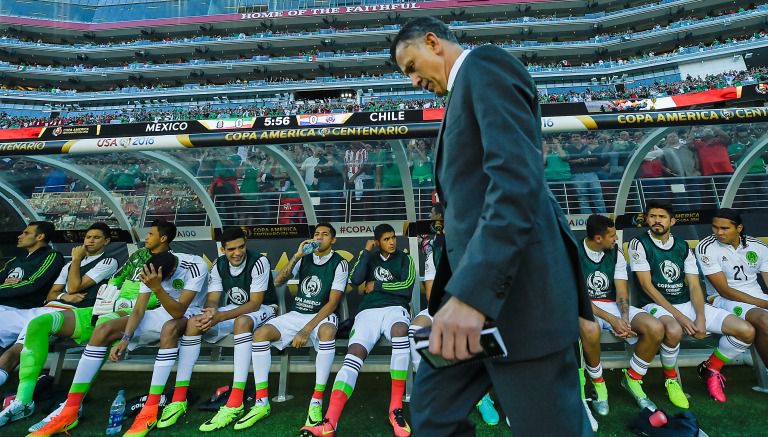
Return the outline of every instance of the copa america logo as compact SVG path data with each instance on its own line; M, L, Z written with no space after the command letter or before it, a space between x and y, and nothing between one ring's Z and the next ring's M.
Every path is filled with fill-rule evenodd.
M247 302L249 297L247 292L241 288L237 287L232 287L228 292L228 299L231 304L241 305Z
M674 263L668 260L664 260L660 265L661 270L662 274L666 280L670 283L677 281L680 277L680 268Z
M386 269L380 266L378 266L374 271L374 276L376 280L383 282L388 282L392 280L393 279L393 275Z
M599 271L596 271L589 275L587 280L588 286L592 291L599 292L603 292L609 289L609 282L608 278L604 273Z
M308 297L312 297L317 296L320 292L322 288L322 282L319 277L313 275L304 279L301 283L301 291L304 295Z

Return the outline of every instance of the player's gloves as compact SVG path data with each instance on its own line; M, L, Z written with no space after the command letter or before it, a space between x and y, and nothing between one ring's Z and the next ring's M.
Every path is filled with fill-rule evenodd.
M99 288L93 310L93 315L99 315L108 314L114 312L115 303L120 293L120 288L110 284L105 284Z

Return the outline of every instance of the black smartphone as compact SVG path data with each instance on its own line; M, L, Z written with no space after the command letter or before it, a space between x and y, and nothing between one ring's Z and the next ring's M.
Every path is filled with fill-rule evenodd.
M429 365L434 368L444 368L468 362L490 358L501 358L507 356L507 350L500 333L497 327L487 327L482 330L480 340L482 351L466 360L449 360L433 354L429 350L429 337L431 333L431 326L420 329L414 333L414 341L416 350Z

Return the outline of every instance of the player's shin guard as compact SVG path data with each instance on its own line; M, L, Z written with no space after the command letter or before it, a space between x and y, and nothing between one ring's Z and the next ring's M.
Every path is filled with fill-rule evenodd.
M268 379L269 369L271 365L271 361L270 342L266 341L260 342L253 342L251 346L252 353L251 354L255 385L256 383L256 401L266 405L269 404L268 389Z
M19 382L16 399L23 404L31 402L38 377L43 368L49 352L49 336L59 332L63 323L63 315L59 312L41 315L31 320L27 327L27 332L24 342L24 346L20 355L19 376Z
M413 325L411 325L408 330L409 338L411 359L413 367L414 372L418 371L419 366L421 361L421 356L417 351L415 347L414 334L420 327Z
M79 362L66 400L65 407L75 407L79 408L86 393L101 367L106 357L108 347L87 345Z
M680 346L679 344L674 347L670 347L662 343L660 349L660 359L663 369L664 374L667 379L672 379L677 377L676 369L677 359L680 350Z
M329 405L326 416L335 429L338 422L345 404L351 396L360 370L363 364L363 360L352 354L346 354L342 367L337 374L334 384Z
M404 394L410 355L410 343L408 337L394 337L391 339L392 345L392 353L390 367L391 381L392 385L391 390L391 396L389 412L396 408L402 408L402 402Z
M156 406L159 404L161 395L164 389L171 372L172 368L176 361L179 352L179 348L170 348L166 349L161 349L158 351L154 365L149 394L144 408Z
M317 404L322 405L324 391L329 377L335 354L335 340L328 341L319 341L318 350L316 360L316 379L315 386L310 404Z
M176 379L172 402L182 402L187 400L187 393L193 371L194 366L200 354L201 344L201 336L191 336L183 335L179 342L178 357L178 363L176 375Z

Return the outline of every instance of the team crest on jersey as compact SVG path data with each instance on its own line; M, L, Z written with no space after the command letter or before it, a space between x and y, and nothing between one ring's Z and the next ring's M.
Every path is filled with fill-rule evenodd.
M12 270L9 273L7 277L8 278L21 280L24 276L24 271L21 267L17 267Z
M184 281L181 279L174 279L172 283L172 287L177 290L179 290L183 289L184 285Z
M388 282L393 280L393 276L390 271L380 266L379 266L375 268L374 272L374 276L376 280L383 282Z
M670 283L677 281L680 277L680 270L678 266L674 263L668 260L664 260L660 265L661 272L665 279Z
M701 261L705 264L709 265L711 260L710 259L708 256L704 255L701 256Z
M301 282L301 291L305 296L310 297L315 297L321 292L322 288L322 282L320 278L314 275L306 278Z
M603 292L609 289L609 279L604 273L599 271L596 271L589 275L587 280L587 284L590 289L595 292Z
M754 251L748 251L746 254L746 258L747 262L751 265L756 265L758 261L758 256L756 252Z
M247 302L249 297L247 292L241 288L237 287L232 287L228 292L228 301L233 304L241 305Z

